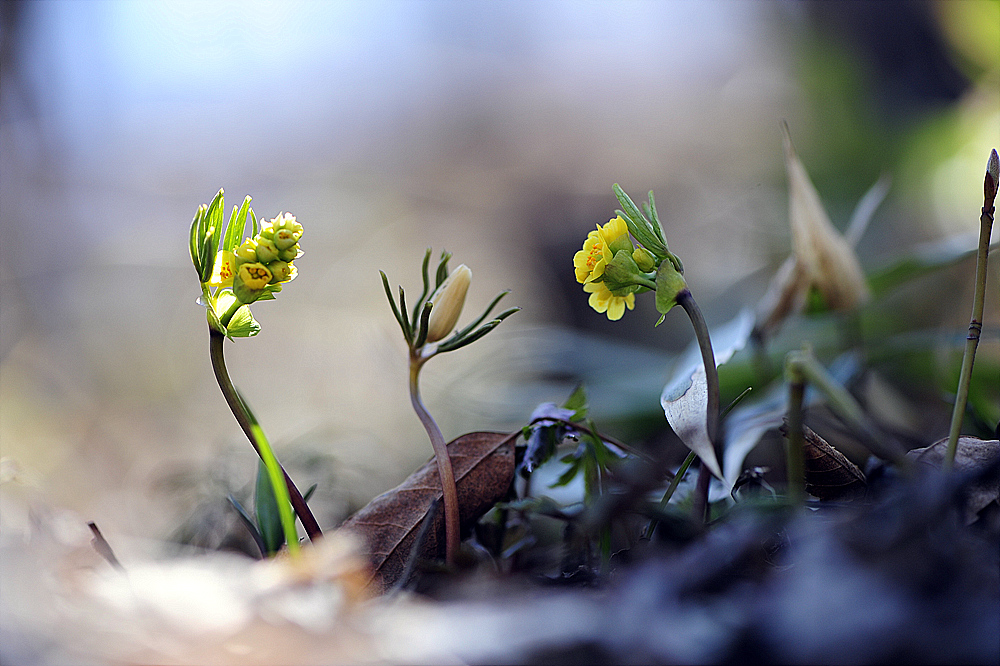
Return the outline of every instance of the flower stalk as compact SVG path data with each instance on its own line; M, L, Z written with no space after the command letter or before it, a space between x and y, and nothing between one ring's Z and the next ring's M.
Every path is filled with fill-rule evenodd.
M976 280L972 316L967 337L950 426L947 449L944 460L945 469L953 468L961 427L967 404L972 372L976 353L982 329L989 249L995 210L995 201L1000 180L1000 161L997 151L993 149L989 158L984 181L984 204L981 210L979 242L977 256Z

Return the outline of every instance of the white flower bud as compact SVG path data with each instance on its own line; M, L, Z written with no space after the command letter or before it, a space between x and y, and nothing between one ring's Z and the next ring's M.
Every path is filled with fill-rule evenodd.
M452 332L456 325L462 310L472 275L471 270L463 264L453 270L432 296L430 300L433 306L428 324L427 342L431 343L439 341Z

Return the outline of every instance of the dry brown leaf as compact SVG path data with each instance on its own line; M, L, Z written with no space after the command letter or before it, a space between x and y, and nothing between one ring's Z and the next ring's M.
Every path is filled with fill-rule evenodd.
M383 593L396 582L403 573L422 522L433 501L442 495L436 460L432 459L397 487L377 497L346 521L340 527L361 537L367 546L373 571L369 587L374 594ZM459 437L447 444L453 466L458 489L461 523L465 526L475 522L498 501L504 497L515 474L513 438L509 433L473 432ZM423 546L420 556L426 559L441 559L444 554L444 531L443 512L438 511L434 523Z
M866 491L866 481L863 472L853 463L807 426L803 426L804 443L803 452L805 475L805 487L807 492L821 500L851 500L863 497ZM788 427L786 423L781 426L781 433L787 437Z
M1000 455L1000 440L985 440L970 436L961 436L958 441L954 463L954 468L961 473L972 473L983 469L994 463ZM994 502L1000 503L1000 480L995 475L982 480L971 487L966 498L965 520L968 525L976 521L979 513L988 505ZM942 469L948 442L946 437L927 447L908 451L907 456L924 465L937 469Z
M782 123L784 149L789 185L789 218L794 252L772 281L770 287L758 306L756 330L765 337L778 328L785 318L802 307L809 289L816 288L828 308L835 311L850 309L867 299L869 295L866 279L851 245L833 226L804 166L795 153L786 124Z

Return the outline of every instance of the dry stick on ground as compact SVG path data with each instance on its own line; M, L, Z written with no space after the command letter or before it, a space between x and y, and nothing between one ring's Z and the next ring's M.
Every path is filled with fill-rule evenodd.
M91 543L97 553L101 555L106 561L116 569L124 572L124 568L116 556L111 547L101 532L95 522L87 522L89 527L94 536Z
M963 358L949 433L948 446L944 461L945 467L950 469L953 465L964 415L967 403L972 371L976 352L982 329L984 307L988 257L992 227L994 220L995 204L1000 176L1000 159L995 148L990 155L984 181L984 204L981 211L981 224L977 260L976 281L972 317Z

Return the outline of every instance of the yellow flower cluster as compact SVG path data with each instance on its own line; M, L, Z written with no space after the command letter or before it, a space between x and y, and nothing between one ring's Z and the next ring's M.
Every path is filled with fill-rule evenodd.
M304 229L291 213L283 213L264 224L257 236L247 239L233 252L221 251L217 254L213 274L208 284L217 287L232 287L237 298L245 304L257 299L267 285L287 282L295 278L297 273L293 260L302 254L298 243Z
M584 291L590 294L588 304L599 313L607 313L609 320L615 321L622 317L626 308L633 310L635 302L635 293L629 293L623 296L615 296L602 280L606 266L612 261L616 250L633 247L625 220L618 216L589 233L582 249L574 255L574 265L577 281L583 284Z

